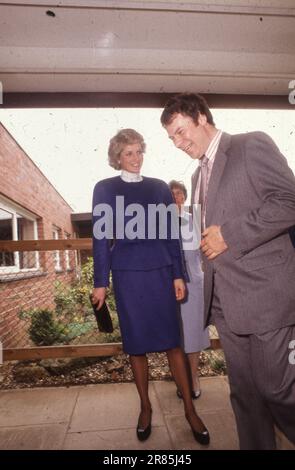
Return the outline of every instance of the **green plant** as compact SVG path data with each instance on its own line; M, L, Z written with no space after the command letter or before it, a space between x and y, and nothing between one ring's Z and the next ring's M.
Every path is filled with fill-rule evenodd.
M18 313L20 319L30 322L29 333L32 340L36 345L51 345L56 343L69 342L76 344L82 342L90 342L94 339L98 342L120 341L120 331L118 325L118 319L116 313L116 308L112 285L107 290L107 299L110 310L113 314L114 332L112 335L99 333L97 327L89 297L93 287L93 258L88 258L87 262L82 266L79 278L71 284L63 283L59 281L55 282L54 289L55 312L45 307L22 310Z
M29 333L30 337L35 344L39 346L44 345L44 346L65 342L67 339L67 331L64 325L56 320L53 312L48 309L36 309L32 315L31 320L31 324L29 329Z
M79 279L70 285L66 285L58 281L55 284L55 294L54 299L56 306L56 314L65 316L74 314L72 312L85 314L85 307L90 308L89 298L89 294L92 288L93 282L93 258L88 258L86 263L82 267Z
M81 282L84 286L85 284L88 286L93 286L93 259L92 257L88 257L87 260L87 262L83 264L81 271Z
M38 309L36 308L33 308L25 310L20 310L18 313L18 315L19 319L27 321L27 320L31 319L31 318L36 311L38 311Z
M64 315L71 314L74 308L76 303L76 299L73 291L73 287L66 285L59 281L57 281L54 286L55 288L55 292L54 299L56 307L55 311L59 315L63 314Z
M70 321L72 321L74 315L77 322L78 320L77 316L80 316L80 320L82 323L84 316L92 316L92 308L90 304L89 295L93 287L93 258L88 257L87 262L82 266L79 279L70 285L66 285L60 282L55 283L55 296L54 298L56 306L56 313L60 316L65 317ZM116 311L115 301L113 292L112 283L107 290L107 299L109 307L112 311Z
M209 359L209 364L212 371L219 375L227 374L226 373L226 364L223 352L221 351L211 351L211 353L208 359Z

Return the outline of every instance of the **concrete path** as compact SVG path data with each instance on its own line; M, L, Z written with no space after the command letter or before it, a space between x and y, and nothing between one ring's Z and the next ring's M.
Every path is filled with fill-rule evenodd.
M150 393L153 410L153 425L151 437L143 443L137 440L135 431L139 412L139 403L135 385L131 383L103 384L63 388L24 389L0 391L0 449L32 449L49 450L54 449L121 450L125 449L172 450L200 449L204 450L227 449L238 449L238 442L233 414L230 406L228 385L226 377L201 378L202 395L195 403L196 408L211 433L211 444L207 447L200 446L194 439L183 414L182 400L176 398L174 382L165 381L150 382ZM279 438L281 447L288 445Z

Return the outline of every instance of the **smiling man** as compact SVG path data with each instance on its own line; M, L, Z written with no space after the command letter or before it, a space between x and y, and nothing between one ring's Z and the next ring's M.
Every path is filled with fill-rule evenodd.
M236 419L241 449L275 449L274 423L295 443L295 366L288 361L290 341L295 340L295 253L289 234L290 229L295 223L295 178L285 159L269 136L260 132L254 132L232 136L218 130L215 126L212 115L204 98L195 94L181 94L169 99L161 116L161 122L174 144L194 159L198 159L200 164L192 177L192 204L201 204L202 234L201 246L204 260L204 294L205 300L204 327L211 323L216 324L225 354L231 391L231 400Z

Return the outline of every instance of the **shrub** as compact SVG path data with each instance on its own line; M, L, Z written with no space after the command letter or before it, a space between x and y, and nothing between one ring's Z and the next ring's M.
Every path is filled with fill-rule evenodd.
M209 365L213 372L217 374L218 375L223 375L227 373L226 368L226 364L224 356L223 351L219 350L215 351L210 351L210 355L208 358Z
M83 317L91 308L89 297L89 293L91 292L93 283L93 258L88 258L87 262L82 267L79 279L74 282L70 285L66 285L59 281L55 283L55 294L54 299L56 306L56 313L64 317L71 318L75 315L79 314Z
M26 321L31 320L31 319L35 312L39 310L38 308L29 308L31 309L24 310L20 310L18 313L18 317L22 320Z
M107 290L108 297L107 301L113 316L114 331L112 335L98 332L91 304L89 298L89 294L92 290L93 284L93 258L88 258L87 262L82 266L79 278L70 284L63 283L59 281L55 282L54 298L55 304L54 312L45 306L20 311L18 315L20 319L30 322L29 332L31 340L37 345L51 345L57 343L69 343L73 344L93 342L93 340L100 342L121 341L117 315L115 315L116 308L112 285Z
M55 283L55 296L54 298L56 306L56 312L59 317L67 320L65 321L76 321L82 323L85 321L85 317L93 317L92 308L89 298L89 294L92 290L93 286L93 258L90 257L82 267L79 279L74 282L70 285L66 285L60 282ZM116 312L116 307L112 285L107 290L107 301L111 311Z
M48 309L41 309L39 310L35 310L31 318L31 324L29 329L29 333L30 337L35 344L39 346L47 346L58 343L62 343L67 339L66 330L65 326L59 322L55 320L53 312Z
M55 291L54 299L56 307L56 314L62 314L65 316L71 314L75 306L76 302L75 296L73 294L73 289L69 286L66 285L59 281L54 283Z

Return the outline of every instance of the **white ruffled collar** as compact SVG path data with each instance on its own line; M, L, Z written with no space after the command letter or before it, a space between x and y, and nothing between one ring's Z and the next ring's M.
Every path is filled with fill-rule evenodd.
M135 173L129 172L125 170L122 170L120 176L123 181L132 183L133 182L139 182L143 180L143 178L139 173Z

